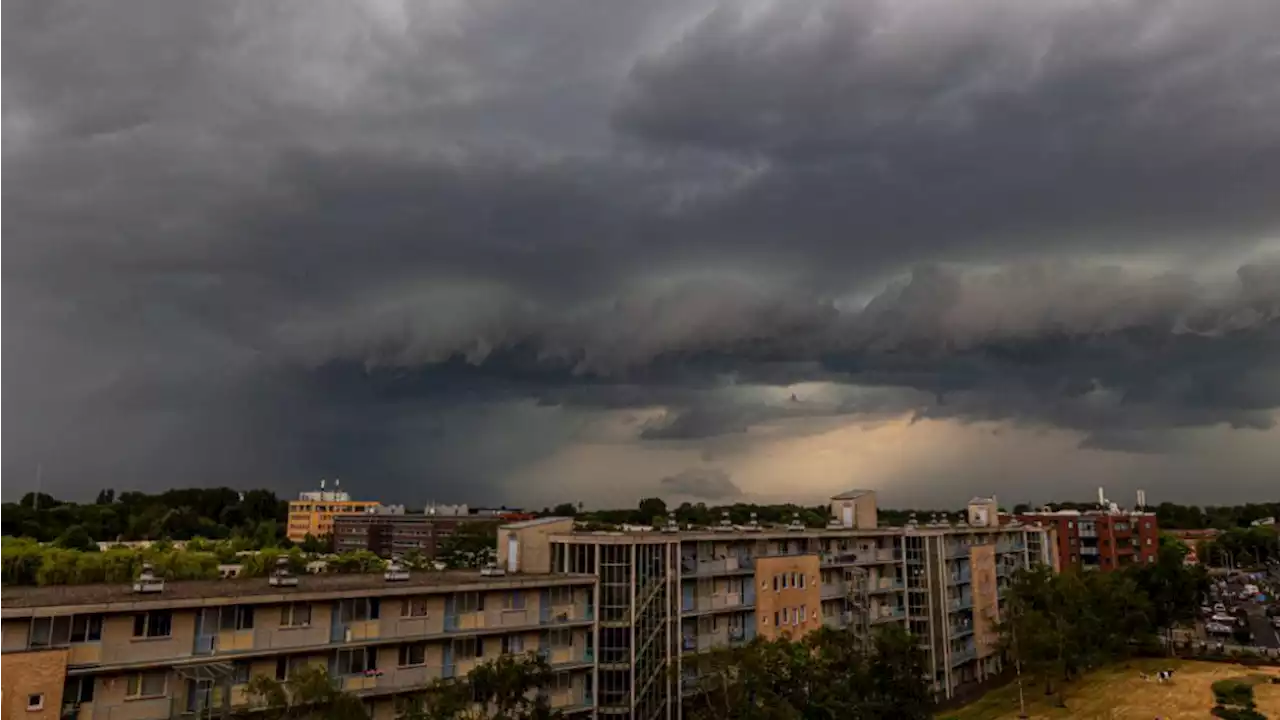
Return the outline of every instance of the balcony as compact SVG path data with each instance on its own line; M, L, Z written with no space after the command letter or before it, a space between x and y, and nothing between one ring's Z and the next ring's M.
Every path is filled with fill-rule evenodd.
M820 596L823 600L843 598L847 593L847 585L843 582L835 583L823 583L821 587Z
M730 644L739 644L747 642L747 634L744 627L739 626L737 627L730 627L728 633Z
M743 602L743 596L739 593L734 592L730 593L717 593L710 595L699 596L692 598L693 602L689 603L690 598L685 598L682 604L681 612L685 614L727 611L749 608L751 604Z
M102 701L82 704L77 719L90 717L84 710L89 709L92 713L92 720L166 720L176 713L170 712L173 701L169 696L144 699L121 699L119 704L107 704ZM51 701L46 697L46 703Z
M560 666L586 664L594 662L594 649L569 645L558 647L542 647L537 652L537 656L552 666Z
M904 587L904 583L900 580L886 580L882 579L879 583L868 588L868 592L872 594L901 591Z
M553 625L567 623L589 621L594 620L594 609L591 604L583 602L569 605L556 605L545 608L539 619L539 623Z
M1012 542L1001 542L996 544L996 553L1006 553L1021 552L1025 551L1026 547L1025 543L1021 541L1016 541Z
M951 612L955 612L967 610L973 608L973 601L971 596L960 596L949 600L949 609Z
M835 566L847 565L868 566L901 561L901 551L890 548L870 548L861 550L843 550L820 553L820 563L825 566Z
M899 607L893 608L882 608L877 612L873 613L871 620L872 623L878 623L903 619L906 615L905 608Z
M424 687L438 680L454 677L455 669L453 665L422 665L420 666L398 667L379 670L371 673L343 676L336 678L339 688L344 691L360 695L372 695L398 692L408 689Z
M954 572L949 575L948 583L951 585L966 584L971 582L971 572L967 569L961 572Z
M970 553L970 545L956 544L954 545L949 545L946 550L946 557L949 559L954 559L964 557L968 557Z
M974 629L972 625L952 625L950 628L950 636L953 638L960 638L973 635Z
M744 574L752 572L754 565L754 558L729 557L715 560L699 560L695 561L686 557L682 561L682 571L684 575L696 577L711 576L730 574Z
M1095 556L1099 555L1099 549L1095 546L1096 547L1084 546L1080 546L1079 552L1081 556Z
M950 665L955 666L976 659L976 648L968 647L960 650L952 650L951 654Z

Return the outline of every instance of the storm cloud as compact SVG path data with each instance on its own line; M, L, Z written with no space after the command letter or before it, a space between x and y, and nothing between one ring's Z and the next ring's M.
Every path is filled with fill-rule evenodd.
M4 3L4 323L9 339L4 380L6 498L31 488L35 465L44 464L46 490L83 497L102 487L150 489L212 483L294 490L337 475L367 494L403 500L554 501L555 473L528 479L530 470L575 447L740 448L757 440L906 416L921 422L994 423L1075 433L1080 451L1155 456L1187 451L1186 432L1272 433L1280 396L1280 5L1270 0L1055 2L880 0L703 3L467 2L94 3L41 1ZM1252 488L1259 460L1222 458L1221 484ZM630 503L604 476L593 499ZM1194 494L1192 476L1168 476L1168 493ZM654 464L649 484L681 476Z

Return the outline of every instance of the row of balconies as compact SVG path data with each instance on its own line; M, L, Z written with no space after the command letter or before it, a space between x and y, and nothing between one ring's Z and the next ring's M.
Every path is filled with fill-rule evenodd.
M574 605L550 606L541 611L535 608L512 610L499 609L434 617L430 614L418 617L391 616L373 620L334 623L328 608L314 608L311 622L293 627L266 622L272 613L258 612L258 627L241 630L223 630L206 634L194 632L194 613L173 613L170 622L170 634L158 637L133 638L128 630L112 631L103 641L75 644L69 663L76 665L92 665L145 662L160 662L202 655L224 656L278 650L302 651L310 648L321 649L336 644L389 640L413 640L448 637L455 635L481 635L524 628L535 629L590 622L594 615L592 605L579 603ZM109 618L105 627L109 630L120 621L132 626L132 615Z
M121 679L100 679L94 701L73 704L63 707L62 720L168 720L172 718L197 717L202 712L220 713L225 698L234 712L253 708L245 683L217 685L201 697L187 697L191 687L177 672L169 672L161 695L149 697L126 697ZM478 664L475 660L457 663L381 668L360 673L333 677L335 687L361 697L387 696L423 689L440 680L464 676ZM553 708L563 711L591 707L594 698L581 681L566 687L542 691ZM567 670L574 665L588 666L592 661L591 650L558 647L544 655L552 665ZM385 716L375 711L375 717Z

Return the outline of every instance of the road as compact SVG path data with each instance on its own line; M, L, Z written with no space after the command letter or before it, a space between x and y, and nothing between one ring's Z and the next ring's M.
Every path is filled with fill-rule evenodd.
M1258 646L1276 649L1280 649L1280 633L1271 623L1269 618L1265 617L1262 607L1251 608L1248 614L1249 625L1253 635L1253 643Z

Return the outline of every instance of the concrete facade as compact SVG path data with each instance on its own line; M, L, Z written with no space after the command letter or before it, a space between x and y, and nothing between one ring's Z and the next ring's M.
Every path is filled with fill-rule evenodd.
M540 653L554 669L555 687L547 689L551 703L566 713L589 713L594 706L595 664L593 621L596 598L594 578L580 575L482 576L477 572L414 573L408 580L385 580L380 576L303 576L294 587L272 587L266 578L169 583L158 593L133 593L119 586L5 588L0 616L4 634L4 699L7 704L24 693L44 692L51 716L81 720L161 720L181 715L196 718L227 717L247 706L246 682L256 674L281 679L301 665L325 666L342 688L363 698L372 718L390 720L402 703L414 700L437 679L462 676L481 663L506 654ZM29 677L24 668L39 667L39 674ZM3 717L28 717L21 712Z

